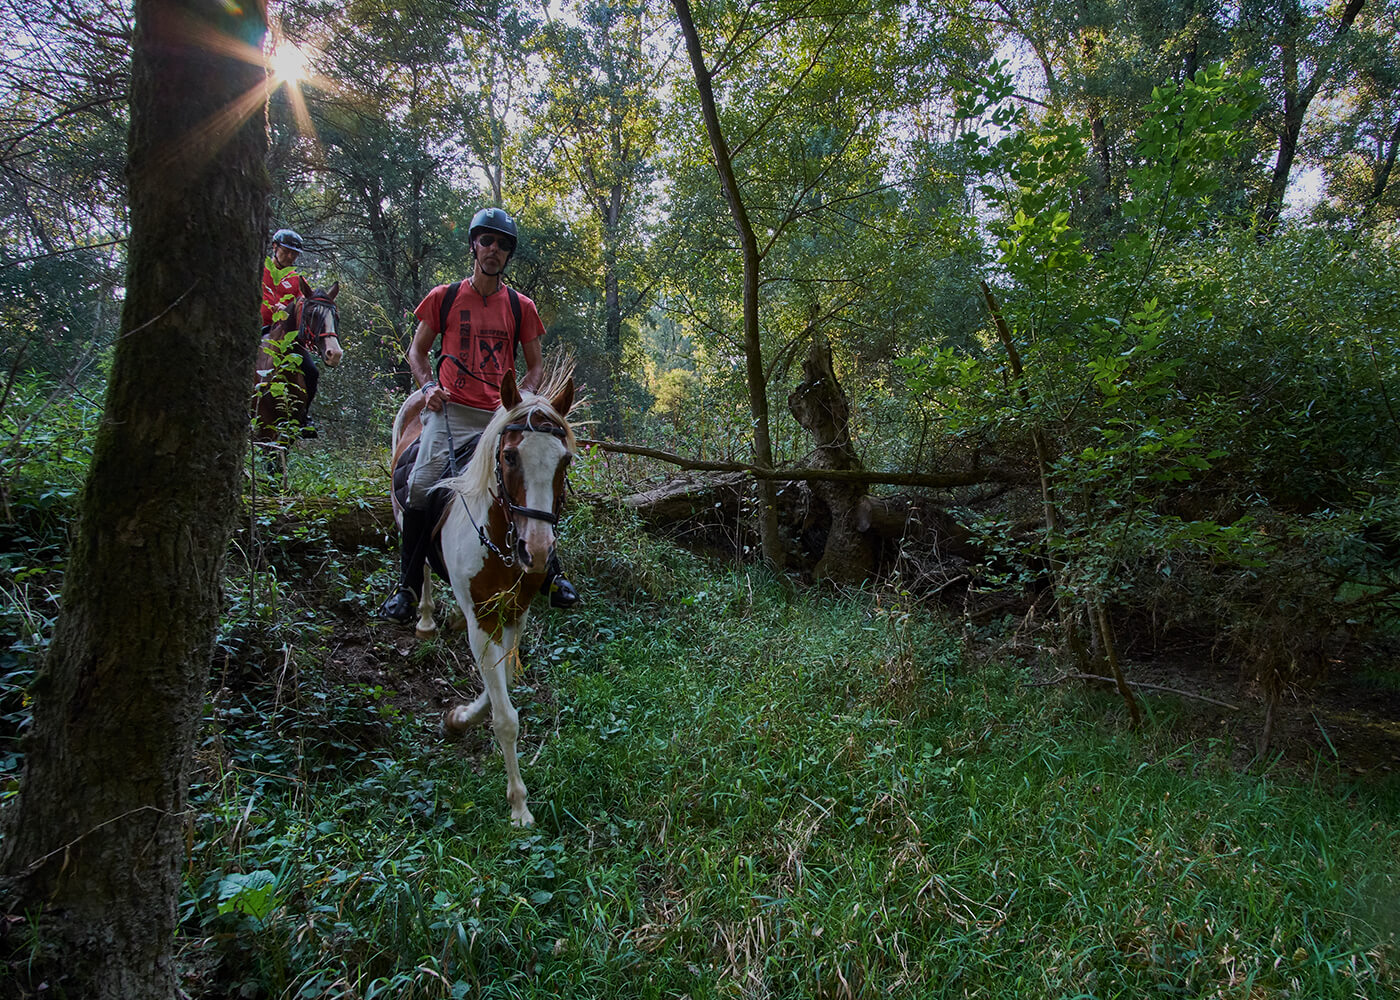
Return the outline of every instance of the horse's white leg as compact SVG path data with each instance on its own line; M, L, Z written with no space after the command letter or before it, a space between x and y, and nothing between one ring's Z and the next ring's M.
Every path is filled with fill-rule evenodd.
M517 651L518 627L505 627L501 642L493 641L468 616L473 651L491 708L493 729L504 758L507 781L507 797L511 808L512 824L521 827L533 826L534 818L526 804L527 790L520 776L516 745L519 732L518 713L509 700L509 677Z
M425 565L423 570L422 593L418 603L419 619L415 629L416 635L419 639L430 639L436 635L437 627L434 618L434 605L432 597L432 571L430 567Z
M449 735L459 736L468 728L484 721L485 712L489 706L488 692L484 691L468 705L458 705L448 710L444 717L444 727Z

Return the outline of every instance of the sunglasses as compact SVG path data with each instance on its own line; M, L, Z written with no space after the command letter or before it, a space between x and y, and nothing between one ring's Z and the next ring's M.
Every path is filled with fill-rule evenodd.
M497 244L506 252L512 252L515 248L515 240L509 237L490 234L480 234L477 239L480 246L487 248Z

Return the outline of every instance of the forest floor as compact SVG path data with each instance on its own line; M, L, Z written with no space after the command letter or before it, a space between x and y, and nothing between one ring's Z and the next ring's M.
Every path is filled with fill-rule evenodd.
M1260 766L1259 742L1267 723L1271 734L1262 757L1269 768L1284 768L1301 775L1314 773L1321 762L1353 782L1385 777L1400 769L1400 685L1394 675L1376 671L1338 669L1312 689L1294 688L1279 699L1270 724L1265 700L1256 685L1225 667L1181 658L1125 662L1125 674L1152 724L1151 705L1162 698L1181 698L1191 709L1173 718L1181 743L1227 738L1233 748L1232 763L1241 770ZM324 667L326 675L350 684L383 685L400 710L411 717L436 719L450 706L472 698L477 691L454 688L451 678L473 676L466 636L443 629L434 653L424 656L412 626L373 621L347 622L338 627ZM532 668L527 648L525 683L536 691L536 698L548 698L548 679ZM1076 679L1059 679L1062 675L1049 663L1036 672L1039 686L1084 684ZM973 661L1000 654L996 646L969 651ZM491 750L488 728L479 731L482 751ZM587 617L586 607L573 613Z

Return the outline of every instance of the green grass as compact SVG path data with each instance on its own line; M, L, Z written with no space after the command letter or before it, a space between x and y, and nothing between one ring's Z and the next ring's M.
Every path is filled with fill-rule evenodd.
M215 706L202 753L181 945L195 995L398 997L1367 997L1395 996L1400 796L1395 785L1356 787L1320 772L1312 779L1234 771L1228 742L1173 738L1174 704L1153 698L1154 720L1142 733L1127 732L1114 699L1030 686L1015 663L968 667L957 628L885 594L791 593L757 573L716 574L692 558L643 539L630 527L580 508L565 527L571 573L585 586L586 612L539 615L531 628L532 669L515 698L525 725L520 757L538 826L529 832L509 828L501 759L486 729L457 746L438 739L435 714L412 715L374 684L332 688L319 675L327 637L290 651L296 684L279 686L275 670ZM437 642L409 659L452 668L452 652Z

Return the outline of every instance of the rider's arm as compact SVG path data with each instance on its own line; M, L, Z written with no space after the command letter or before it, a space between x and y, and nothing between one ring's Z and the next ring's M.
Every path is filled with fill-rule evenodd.
M419 321L407 355L408 364L413 377L420 387L432 386L431 392L425 392L425 403L429 409L438 409L442 404L437 401L440 397L446 399L446 393L435 383L430 356L431 350L437 338L437 333L424 321Z

